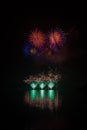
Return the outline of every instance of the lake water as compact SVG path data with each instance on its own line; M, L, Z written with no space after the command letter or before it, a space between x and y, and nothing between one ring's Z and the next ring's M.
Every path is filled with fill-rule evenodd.
M63 66L62 71L62 78L59 86L57 87L58 89L39 90L27 89L23 83L24 75L22 77L23 71L23 69L20 70L20 74L17 70L12 72L11 74L4 74L6 80L3 81L3 86L4 86L1 93L2 97L2 101L3 111L3 116L4 118L2 119L4 123L3 127L14 130L16 129L21 130L68 130L83 128L83 127L85 123L81 122L85 122L84 115L86 118L86 114L85 114L87 109L86 104L86 77L83 70L77 67L73 69L68 67L64 68Z

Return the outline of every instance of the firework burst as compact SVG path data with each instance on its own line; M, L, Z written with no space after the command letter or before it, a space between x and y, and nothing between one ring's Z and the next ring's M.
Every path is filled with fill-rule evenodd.
M61 79L61 75L58 73L53 72L53 70L49 70L51 71L47 71L49 72L45 74L46 73L40 73L37 75L33 75L35 76L31 75L23 81L28 84L32 82L32 81L39 82L43 82L41 81L46 82L52 81L57 82Z
M53 30L49 33L48 38L50 45L51 48L59 47L62 46L65 40L64 34L62 30L56 29L57 30Z
M51 57L52 56L59 55L60 53L61 48L64 44L66 39L65 34L61 29L56 29L52 30L47 34L49 35L47 35L41 31L37 29L36 29L29 34L28 35L27 44L25 44L23 48L23 52L26 57L30 56L34 56L34 58L37 58L43 56L47 56Z
M62 39L60 33L58 32L52 32L49 36L49 40L51 44L59 44L60 43Z
M40 31L36 29L36 30L31 33L28 38L29 42L30 42L37 48L38 48L42 47L45 42L45 34Z

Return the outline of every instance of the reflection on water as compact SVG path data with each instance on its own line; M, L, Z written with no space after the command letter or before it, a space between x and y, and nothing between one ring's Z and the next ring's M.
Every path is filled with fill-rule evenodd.
M40 90L40 99L45 99L46 93L44 90Z
M43 108L41 109L47 108L51 110L55 109L59 109L58 108L60 104L59 102L60 102L58 95L58 91L56 90L30 90L26 92L24 96L24 100L26 104L28 104L32 107L36 107Z

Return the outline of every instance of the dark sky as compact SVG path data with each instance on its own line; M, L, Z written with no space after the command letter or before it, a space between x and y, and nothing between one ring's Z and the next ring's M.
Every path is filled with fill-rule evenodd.
M65 7L67 8L62 8L64 7L60 8L23 8L22 10L17 8L16 11L13 7L13 11L11 7L11 9L4 11L3 15L2 16L2 26L3 38L2 43L3 41L2 47L4 51L5 52L1 55L5 58L2 59L6 60L6 59L10 61L6 63L14 62L19 63L17 62L22 62L23 58L24 58L21 51L22 49L22 47L26 38L26 34L35 28L39 28L43 31L47 33L50 29L58 27L62 28L65 32L69 32L71 30L69 29L75 28L76 32L77 30L79 34L79 38L82 42L76 43L75 43L78 48L84 48L85 50L86 45L84 37L85 35L85 16L84 11L81 12L78 8L74 9L75 10Z
M26 34L36 27L39 28L45 32L47 32L52 28L60 27L61 28L66 32L67 32L74 27L75 27L77 31L81 31L82 27L83 29L82 24L83 19L81 15L83 15L84 14L80 14L79 10L77 8L77 11L73 10L68 10L61 8L59 9L55 8L51 9L43 8L32 8L28 9L23 9L18 11L16 10L7 10L3 15L2 21L3 25L3 45L5 50L4 51L4 56L8 57L5 59L9 59L10 61L13 60L17 60L17 61L23 58L21 55L21 51L22 45L23 45L26 38ZM83 42L83 47L85 43ZM11 60L10 60L10 56L11 57ZM84 25L85 27L85 22ZM84 36L84 31L83 34ZM83 41L85 40L81 40Z

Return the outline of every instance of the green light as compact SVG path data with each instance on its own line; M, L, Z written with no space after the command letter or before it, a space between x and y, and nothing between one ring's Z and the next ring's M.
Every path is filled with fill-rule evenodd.
M43 99L45 98L45 90L40 90L40 98Z
M31 100L35 100L37 95L37 90L30 90L30 96Z
M40 82L40 85L39 85L41 89L44 89L46 85L46 83L44 82Z
M52 81L51 80L48 84L48 86L51 90L55 85L56 84Z
M35 89L37 87L37 83L35 82L31 82L30 85L32 88L33 89Z
M48 90L48 97L50 100L54 100L55 96L55 91L53 90Z

